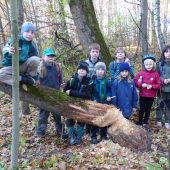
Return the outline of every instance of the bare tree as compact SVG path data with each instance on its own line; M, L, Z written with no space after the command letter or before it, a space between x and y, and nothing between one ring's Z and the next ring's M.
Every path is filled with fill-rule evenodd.
M21 29L24 19L24 15L23 4L23 0L17 0L18 14L18 27L19 35L21 33Z
M148 17L147 19L148 13L148 4L147 0L143 0L142 2L141 0L142 6L142 24L141 28L142 32L142 55L144 56L148 54L148 47L147 32L147 21Z
M153 7L154 5L154 10L153 8L154 14L154 22L155 28L157 39L159 46L161 52L165 45L164 39L161 28L160 17L160 0L154 0Z
M11 19L11 28L12 40L12 44L15 49L15 53L12 57L12 77L13 81L12 86L12 97L13 101L12 110L12 144L11 163L11 169L18 168L18 158L19 140L19 59L18 40L18 17L17 4L17 0L10 0Z

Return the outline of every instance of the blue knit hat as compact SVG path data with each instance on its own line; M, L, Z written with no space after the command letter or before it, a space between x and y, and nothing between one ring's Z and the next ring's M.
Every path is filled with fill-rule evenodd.
M35 34L36 29L33 23L29 22L25 22L22 26L21 30L21 34L23 34L25 31L29 30L33 30Z
M126 62L124 62L120 64L119 67L119 72L126 70L130 71L130 67L128 63Z

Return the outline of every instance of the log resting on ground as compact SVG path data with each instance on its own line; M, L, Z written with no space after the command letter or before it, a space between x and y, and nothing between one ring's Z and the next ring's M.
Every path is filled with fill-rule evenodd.
M108 105L102 104L88 100L84 100L79 98L67 96L66 93L40 85L38 85L35 87L29 85L21 84L20 87L20 100L37 106L38 107L52 112L60 115L91 124L101 127L112 125L108 129L108 133L111 139L115 142L122 146L130 148L135 151L149 151L151 148L151 143L152 139L150 134L141 128L123 117L121 111L116 108L112 105ZM10 95L12 94L12 88L8 85L0 82L0 90Z

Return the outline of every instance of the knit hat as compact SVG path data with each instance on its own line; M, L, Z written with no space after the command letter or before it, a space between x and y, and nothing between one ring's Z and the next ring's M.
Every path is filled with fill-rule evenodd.
M54 52L51 48L48 48L43 51L43 55L51 55L56 56Z
M104 62L99 62L97 63L96 63L95 67L95 71L99 68L103 68L106 74L106 66Z
M87 71L88 74L89 70L89 64L88 63L84 61L80 61L80 62L77 67L77 71L79 69L83 69Z
M121 72L125 70L126 70L130 71L130 67L128 63L126 62L124 62L120 64L119 67L119 72Z
M25 31L29 30L33 30L35 34L36 29L33 23L29 22L25 22L22 26L21 30L21 34L23 34Z

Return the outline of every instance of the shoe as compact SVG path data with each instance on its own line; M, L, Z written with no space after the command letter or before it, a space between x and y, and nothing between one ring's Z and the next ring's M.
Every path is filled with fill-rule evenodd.
M101 141L106 140L107 140L107 137L101 137Z
M45 133L44 131L44 133L40 133L36 134L38 138L44 137Z
M169 123L165 123L165 128L170 130L170 126Z
M63 136L62 136L62 131L60 131L60 130L56 128L57 135L58 134L61 138L61 135L63 139L64 138L68 138L68 136L66 132L64 130L63 132Z
M99 142L96 137L92 137L92 143L95 144L99 143Z
M36 82L32 77L24 75L20 75L22 76L21 82L24 83L29 84L35 86L38 84Z
M145 124L143 124L142 129L143 127L146 131L150 132L150 128Z
M162 123L161 122L157 122L157 126L162 127Z
M81 139L76 139L76 143L79 144L81 143Z
M69 135L70 144L72 145L76 144L77 139L76 138L75 134L70 134L72 135Z

